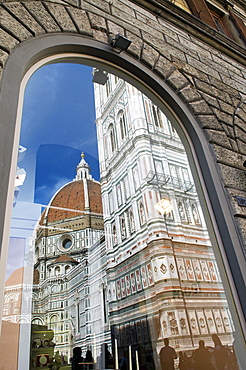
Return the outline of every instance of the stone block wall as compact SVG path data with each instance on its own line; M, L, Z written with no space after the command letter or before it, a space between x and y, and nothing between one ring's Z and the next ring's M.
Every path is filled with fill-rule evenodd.
M246 198L245 178L246 174L246 169L243 165L246 159L246 86L245 49L204 24L201 33L191 25L189 17L166 0L161 2L167 4L166 9L155 1L105 0L31 1L21 1L1 1L0 8L0 66L1 74L9 55L21 43L41 35L53 33L68 33L80 35L106 43L110 32L123 34L133 42L127 51L131 56L142 63L163 79L184 102L206 135L233 214L242 236L242 241L246 234L246 209L235 196ZM184 16L185 22L180 18Z

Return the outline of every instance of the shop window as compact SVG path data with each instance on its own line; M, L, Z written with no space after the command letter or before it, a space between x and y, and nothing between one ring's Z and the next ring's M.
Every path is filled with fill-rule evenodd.
M114 152L113 161L105 161L103 139L100 145L102 176L101 181L90 181L89 174L79 183L81 194L71 191L77 184L73 177L51 195L52 202L61 191L66 197L66 203L62 197L53 214L51 204L45 209L50 217L39 219L37 237L32 235L33 249L37 252L33 260L34 269L44 266L43 273L33 287L33 293L44 298L35 300L32 316L55 333L51 351L69 352L74 347L92 348L95 359L99 359L104 343L115 359L127 349L132 368L137 368L136 356L131 356L128 349L143 351L143 358L148 355L150 367L156 369L154 353L159 354L165 337L169 337L176 350L187 352L189 356L196 347L199 339L206 340L206 345L212 346L211 332L219 334L226 345L233 349L233 327L207 229L198 223L201 209L183 144L172 124L165 117L165 122L170 125L170 134L167 139L160 130L153 129L161 126L160 118L165 114L152 103L144 105L143 93L126 96L125 91L135 91L125 81L118 85L116 96L105 110L105 116L97 120L101 136L105 135L110 154ZM106 126L100 123L109 121L119 104L119 95L132 100L130 106L139 106L139 130L133 138L126 136L128 150L116 153L116 133L113 125ZM69 242L73 241L79 231L82 237L90 238L92 234L103 236L100 240L82 246L81 250L73 248ZM159 198L172 199L173 211L163 215L154 208ZM54 256L46 256L46 239L54 232ZM92 192L87 207L77 212L79 202L86 199L84 181ZM110 212L98 213L101 195L109 204ZM62 338L59 331L62 319L68 335ZM127 199L123 199L119 185L124 181ZM146 130L147 114L153 119L150 124L152 131ZM38 255L38 246L42 238L44 254ZM154 171L156 175L146 179L145 170ZM117 231L124 239L124 243L118 244ZM65 158L61 161L60 155L58 162L64 171ZM59 290L65 279L68 290ZM82 132L76 132L80 143L84 133L82 128ZM45 271L54 270L54 276L46 276ZM64 142L72 144L67 134ZM69 274L63 276L59 273L69 270ZM168 173L163 181L164 169ZM105 86L101 86L102 91L105 95ZM127 114L130 123L130 108ZM98 193L93 192L98 184ZM134 120L138 111L134 109ZM4 317L5 321L15 318ZM30 329L35 335L35 327ZM28 352L26 356L28 362L30 357ZM47 179L44 172L42 179ZM136 105L132 104L139 98ZM59 214L63 215L57 220Z

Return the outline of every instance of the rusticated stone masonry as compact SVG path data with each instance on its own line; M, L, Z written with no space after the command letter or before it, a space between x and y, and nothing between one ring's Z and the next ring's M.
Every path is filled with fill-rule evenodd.
M184 26L180 20L175 22L168 19L163 10L152 11L140 6L141 1L119 0L105 0L31 1L27 0L22 2L14 1L2 1L0 7L0 67L2 72L6 61L13 50L18 44L41 35L52 33L67 33L80 34L108 44L108 32L121 33L133 41L127 52L147 66L167 82L188 107L206 134L207 139L211 146L218 169L232 207L233 213L243 235L246 240L246 208L240 204L235 196L246 198L245 180L246 168L242 165L246 159L246 89L245 49L234 44L238 58L232 57L224 51L227 47L216 48L196 36L189 25ZM220 40L220 44L226 41L231 49L233 42L217 35ZM180 14L180 10L173 8L174 16ZM205 30L207 34L211 31L207 26Z

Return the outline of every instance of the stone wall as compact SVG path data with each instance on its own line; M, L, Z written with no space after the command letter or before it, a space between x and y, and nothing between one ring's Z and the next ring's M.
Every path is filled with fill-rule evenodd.
M142 6L143 1L117 0L105 0L31 1L27 0L23 2L13 1L0 2L0 67L2 72L8 57L17 45L38 36L53 33L61 33L80 34L89 38L108 44L108 32L123 34L133 41L127 53L142 63L164 80L183 101L205 133L225 191L242 240L246 237L246 209L234 196L246 198L245 179L246 169L243 165L246 159L246 86L245 49L225 37L201 22L196 21L194 17L185 14L166 0L161 1L167 4L166 9L153 3L158 3L153 1L149 2L148 9ZM199 24L203 29L198 29Z

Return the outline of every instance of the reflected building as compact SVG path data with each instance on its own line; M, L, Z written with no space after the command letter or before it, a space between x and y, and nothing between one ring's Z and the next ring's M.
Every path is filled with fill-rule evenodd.
M211 334L217 333L224 344L232 344L233 327L223 287L185 150L179 136L170 121L151 100L134 87L113 75L108 75L107 83L103 85L95 84L95 102L101 179L99 183L91 177L89 167L83 155L78 166L75 180L62 187L53 197L42 215L36 232L35 245L35 278L33 293L32 323L37 327L45 327L54 332L55 351L63 356L64 362L68 362L74 346L80 346L84 356L87 349L91 350L95 361L99 361L102 345L106 342L111 353L115 354L117 349L118 359L131 348L133 366L147 364L148 369L159 368L158 354L163 344L163 338L169 337L171 345L177 350L188 351L197 347L199 339L204 339L206 345L212 345ZM155 207L163 198L172 206L162 214ZM34 357L31 364L37 365Z
M198 346L198 340L202 337L207 345L212 344L211 333L219 333L224 344L232 344L231 333L233 329L220 276L184 147L179 136L170 121L152 101L133 86L113 75L109 75L105 85L95 85L95 97L99 154L107 259L107 277L110 327L113 338L116 338L121 352L131 344L133 349L145 348L145 354L159 352L163 344L163 337L169 337L172 346L179 350L187 350ZM156 210L156 205L162 198L171 202L172 210L163 216Z
M55 351L59 351L67 361L70 356L75 345L82 346L83 350L92 349L92 345L101 341L98 337L103 338L102 333L101 312L104 312L103 289L105 277L105 258L103 217L100 184L91 177L89 167L83 155L77 169L77 174L75 180L65 185L56 193L43 213L38 227L35 243L35 268L39 275L39 283L34 286L34 299L32 324L47 325L54 333Z

